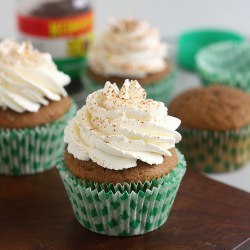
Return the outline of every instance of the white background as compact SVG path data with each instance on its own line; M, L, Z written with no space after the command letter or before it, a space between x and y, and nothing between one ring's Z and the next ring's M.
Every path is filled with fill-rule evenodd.
M99 31L104 27L107 19L112 16L115 17L131 15L137 17L146 19L153 25L159 28L164 37L174 37L184 30L199 27L217 27L233 29L238 31L245 35L250 35L250 17L249 13L250 9L250 0L165 0L90 0L96 11L96 30ZM22 0L0 0L0 37L14 36L15 32L15 20L14 7L15 3Z
M89 0L95 8L95 29L98 34L104 27L109 17L132 16L148 20L151 24L159 28L163 37L168 38L176 38L182 32L188 29L208 27L214 27L231 29L239 32L247 37L250 37L250 0L162 0ZM15 37L16 32L15 23L15 0L0 0L0 38ZM213 178L250 192L250 163L248 166L236 172L225 174L212 174ZM199 84L197 76L185 72L181 72L177 86L180 91L186 88Z

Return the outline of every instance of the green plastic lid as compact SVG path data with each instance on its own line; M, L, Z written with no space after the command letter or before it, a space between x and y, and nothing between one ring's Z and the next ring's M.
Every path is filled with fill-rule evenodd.
M195 59L196 55L200 49L210 44L222 41L244 41L245 39L243 36L235 32L230 31L226 30L214 29L202 29L198 30L194 30L188 31L180 35L178 39L177 50L177 60L179 64L183 67L191 70L195 70L196 66Z

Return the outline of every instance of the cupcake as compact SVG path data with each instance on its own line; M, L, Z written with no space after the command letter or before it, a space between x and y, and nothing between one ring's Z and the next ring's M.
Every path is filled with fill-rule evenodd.
M126 80L120 90L117 85L106 82L104 88L93 93L87 97L86 105L79 110L75 118L71 120L65 131L64 139L67 145L64 157L59 160L57 167L66 189L76 218L86 229L102 234L116 236L128 236L142 234L156 229L165 223L169 214L181 181L186 169L184 157L175 147L175 143L180 142L181 136L175 129L180 125L180 120L167 114L167 109L163 103L147 99L145 90L135 81Z
M75 104L69 98L64 88L70 81L69 77L63 73L58 71L49 54L40 53L34 49L30 43L24 42L20 44L11 40L5 40L0 43L0 144L0 174L13 175L18 175L31 174L44 171L53 167L58 156L63 150L63 131L69 119L73 118L76 108Z
M127 18L126 19L114 20L111 21L107 29L96 41L88 56L88 64L82 75L82 80L85 87L89 93L103 87L106 81L116 82L120 87L127 78L132 78L138 80L145 89L148 97L159 101L168 102L171 96L173 90L174 74L170 61L167 57L167 48L166 44L161 42L160 39L159 33L156 29L149 26L149 24L144 21Z
M224 172L237 169L250 159L250 95L240 90L228 86L212 85L207 87L191 89L177 96L169 105L169 114L177 117L182 120L182 125L179 130L183 137L180 147L186 157L188 164L197 170L208 172Z
M198 72L201 78L204 85L210 85L215 83L229 86L233 87L238 88L244 91L250 92L250 43L230 42L220 42L206 47L199 52L196 59L197 67Z

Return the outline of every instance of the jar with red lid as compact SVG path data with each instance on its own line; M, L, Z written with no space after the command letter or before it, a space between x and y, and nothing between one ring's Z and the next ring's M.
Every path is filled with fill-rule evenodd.
M85 64L87 51L91 44L93 39L93 11L87 0L27 0L21 1L19 0L17 6L17 24L19 33L21 40L27 40L31 41L35 48L43 52L47 52L51 54L59 69L70 75L72 79L71 90L76 88L79 83L79 74Z

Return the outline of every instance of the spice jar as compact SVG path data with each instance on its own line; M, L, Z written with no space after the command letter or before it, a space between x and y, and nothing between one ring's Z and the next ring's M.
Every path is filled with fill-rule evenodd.
M28 0L24 1L18 1L17 18L18 31L22 40L30 40L34 46L41 51L50 53L52 56L59 69L70 75L72 80L69 91L72 91L79 87L79 74L84 66L86 59L86 54L93 40L93 12L88 2L84 0Z

